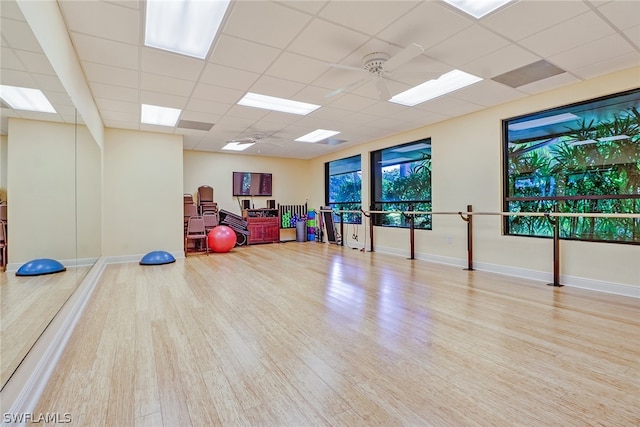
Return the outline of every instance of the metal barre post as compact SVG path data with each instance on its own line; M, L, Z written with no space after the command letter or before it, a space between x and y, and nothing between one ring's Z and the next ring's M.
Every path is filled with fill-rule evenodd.
M473 218L472 209L472 205L467 205L467 212L465 217L462 212L458 213L463 220L467 223L467 249L468 255L467 266L464 270L473 271L473 249L472 226Z

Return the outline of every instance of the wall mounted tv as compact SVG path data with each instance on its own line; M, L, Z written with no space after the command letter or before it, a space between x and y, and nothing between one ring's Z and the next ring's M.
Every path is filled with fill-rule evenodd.
M233 196L272 196L272 173L241 172L233 172Z

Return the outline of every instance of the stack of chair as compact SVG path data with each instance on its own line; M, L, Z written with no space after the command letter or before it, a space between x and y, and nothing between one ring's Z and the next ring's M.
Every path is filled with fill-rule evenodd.
M213 188L207 185L203 185L198 188L198 210L200 215L204 215L205 212L209 212L218 213L218 208L217 203L214 202Z

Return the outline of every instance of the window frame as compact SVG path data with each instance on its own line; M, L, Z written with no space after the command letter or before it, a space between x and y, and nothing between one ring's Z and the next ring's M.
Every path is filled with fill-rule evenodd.
M394 206L401 205L402 209L391 209L394 211L398 210L403 212L415 210L420 211L432 211L432 191L433 187L431 167L432 156L431 153L431 137L421 139L384 148L370 152L370 184L371 204L370 209L373 211L384 211L386 206L392 205ZM392 164L395 165L403 165L428 160L429 189L430 197L426 199L387 200L383 200L383 169L382 165L384 152L390 152L419 144L427 144L429 148L428 158L412 159ZM374 226L397 228L411 228L411 220L410 216L399 213L391 213L393 214L371 214L371 220ZM415 230L432 230L432 215L414 215L413 217ZM399 219L396 221L388 220L390 215ZM394 224L389 222L399 222L399 224Z
M617 205L621 207L626 200L632 212L640 212L640 185L637 193L587 194L565 194L571 191L567 184L578 181L585 176L604 176L616 168L627 165L640 164L640 148L631 153L632 157L629 163L615 163L585 166L581 169L567 170L564 175L537 175L544 183L543 195L515 196L515 181L519 177L511 172L510 156L514 153L509 150L509 143L531 143L559 147L561 143L566 146L583 145L591 148L600 146L602 142L598 139L575 143L567 142L567 138L577 133L568 121L565 131L540 135L527 139L510 139L509 124L518 123L536 118L576 111L584 112L585 116L600 109L609 109L610 116L601 117L598 121L590 121L586 127L587 119L583 119L581 132L587 135L597 135L617 120L630 115L629 111L640 103L640 88L630 90L502 120L502 193L502 205L504 213L512 210L546 212L551 211L556 204L560 212L585 212L580 206L589 205L589 211L616 213L601 206L606 205ZM640 245L640 220L622 219L616 222L614 219L581 217L576 219L560 217L561 239L595 242ZM502 224L503 235L522 237L552 238L552 226L541 224L548 219L542 217L515 217L504 216ZM516 221L520 223L527 221L536 222L538 229L530 234L518 232L512 226ZM609 236L601 230L608 219L610 226L631 237L631 241ZM640 147L640 136L637 133L628 137L632 147L635 142ZM564 194L556 194L556 186L560 186L560 178L564 178ZM540 168L528 172L529 176L535 177ZM617 106L626 104L631 105L624 108ZM587 235L590 227L592 236ZM529 204L528 209L520 208ZM555 137L559 141L551 142ZM544 195L549 190L552 194ZM525 178L525 173L519 178Z
M362 155L360 154L355 155L327 162L325 162L325 206L328 206L335 210L357 210L362 208ZM346 201L331 201L331 177L346 174L348 173L355 173L359 175L360 179L360 200ZM348 171L338 174L331 174L331 165L341 162L349 162L347 161L358 158L360 168L358 170ZM342 222L348 224L362 224L362 215L358 213L348 213L342 215ZM341 214L334 214L334 222L339 223Z

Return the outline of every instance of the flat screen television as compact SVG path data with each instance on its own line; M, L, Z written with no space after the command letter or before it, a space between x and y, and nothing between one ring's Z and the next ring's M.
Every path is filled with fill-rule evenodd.
M272 173L241 172L233 172L233 196L272 196Z

